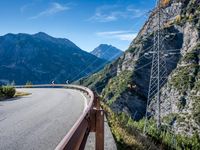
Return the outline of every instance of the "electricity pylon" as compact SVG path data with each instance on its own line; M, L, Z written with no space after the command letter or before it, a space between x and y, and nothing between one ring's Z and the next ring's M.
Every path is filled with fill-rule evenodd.
M152 55L152 62L150 80L148 93L147 106L145 119L144 134L146 131L148 118L152 115L156 116L156 120L157 128L160 128L161 124L161 87L166 83L167 77L167 72L166 59L167 55L165 49L164 43L163 42L166 36L163 29L164 27L166 16L164 17L163 15L162 4L160 0L158 0L156 9L155 11L154 20L156 24L153 29L153 50L147 53L149 54L146 55ZM154 113L153 110L148 110L151 108L150 103L152 104L156 104L156 108L154 108ZM147 113L149 112L153 113L151 114Z
M165 9L170 1L168 0L157 0L157 5L150 18L146 28L147 32L147 36L153 33L153 45L149 52L145 53L145 57L148 59L151 58L152 60L150 79L149 86L147 101L146 113L145 118L145 122L143 132L145 135L148 127L148 119L153 116L156 120L157 129L160 129L161 125L165 125L166 129L173 135L172 142L172 147L176 147L176 141L175 137L173 124L174 120L172 114L172 120L168 123L164 123L161 119L161 113L162 115L171 114L173 113L172 106L172 99L166 95L170 93L165 89L168 89L168 76L169 74L166 61L169 59L173 60L171 59L173 56L178 54L180 57L180 49L170 49L166 48L172 46L166 45L166 40L167 40L172 36L174 36L171 40L176 36L176 33L168 33L166 29L166 27L170 27L168 25L168 20L169 22L171 18L174 18L174 15L180 14L179 10L173 14L167 11L169 10ZM162 90L162 95L161 93Z

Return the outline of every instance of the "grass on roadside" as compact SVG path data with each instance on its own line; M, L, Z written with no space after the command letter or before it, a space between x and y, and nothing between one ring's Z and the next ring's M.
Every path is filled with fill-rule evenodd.
M15 97L19 97L31 95L31 93L24 92L16 91L15 95L13 96Z
M146 149L150 150L154 150L158 149L152 140L146 137L135 127L127 128L127 124L124 121L126 116L122 115L118 115L113 112L109 107L109 106L104 103L101 103L101 105L104 110L106 114L107 120L108 118L108 123L111 128L112 133L115 139L117 146L118 149L121 150L125 150L123 149L130 150L142 150Z
M30 95L30 93L24 92L16 91L15 87L11 86L7 86L9 85L5 86L0 86L0 101L6 100L6 99L19 97L24 96Z
M102 108L104 109L112 132L114 136L119 150L124 150L122 149L131 150L145 150L143 149L153 150L160 149L165 150L163 149L178 150L199 150L200 148L200 137L197 132L193 136L189 137L185 135L180 135L178 134L176 135L172 133L164 126L161 127L161 130L157 130L155 120L151 119L149 120L148 127L146 133L146 137L142 134L144 126L144 119L143 119L139 121L135 121L124 113L117 114L112 111L109 106L104 103L101 103ZM172 117L171 117L167 119L174 118Z

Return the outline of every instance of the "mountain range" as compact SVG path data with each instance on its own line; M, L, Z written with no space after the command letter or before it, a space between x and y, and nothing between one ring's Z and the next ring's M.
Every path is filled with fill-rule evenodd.
M99 58L104 59L111 62L112 61L116 59L122 55L123 53L124 52L119 49L111 45L105 44L101 44L90 53L98 57Z
M47 33L40 32L34 35L18 33L20 34L7 34L3 36L0 36L0 83L5 84L9 83L13 81L17 84L24 84L29 81L35 84L51 83L53 80L57 83L65 83L67 79L71 82L80 78L84 76L92 73L100 69L107 61L99 58L81 49L68 39L60 38L55 38L46 34Z

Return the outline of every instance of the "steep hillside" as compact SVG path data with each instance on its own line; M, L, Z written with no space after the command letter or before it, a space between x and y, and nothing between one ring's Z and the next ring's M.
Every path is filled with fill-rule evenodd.
M163 28L161 32L167 34L167 36L163 42L163 48L165 52L173 50L176 52L172 56L166 57L167 71L168 80L163 85L161 95L164 99L162 102L161 116L164 121L172 121L175 133L182 136L191 137L196 134L200 135L200 66L200 18L199 20L200 12L200 0L162 0L163 4L163 10L167 12L170 16ZM111 110L117 114L121 114L122 112L129 116L135 120L139 120L143 118L145 114L150 76L151 64L152 58L145 55L145 53L150 51L153 46L153 29L158 20L155 16L157 9L155 8L138 35L133 41L125 54L99 72L94 74L88 78L81 80L81 84L88 86L97 92L102 98L105 104L109 106ZM156 111L154 102L150 103L151 108L149 113L153 114ZM171 103L173 114L171 114L167 104L170 100ZM189 146L182 144L186 147Z
M89 74L101 68L105 61L94 56L82 50L73 43L67 39L57 38L52 37L44 33L41 32L33 35L25 34L8 34L0 37L0 82L5 84L13 81L17 84L25 84L28 80L35 84L44 83L51 83L52 80L55 80L55 83L65 83L66 80L72 81Z
M104 59L108 61L112 61L116 59L122 55L123 53L121 50L111 45L103 44L100 45L91 52L91 54L92 54L102 59Z

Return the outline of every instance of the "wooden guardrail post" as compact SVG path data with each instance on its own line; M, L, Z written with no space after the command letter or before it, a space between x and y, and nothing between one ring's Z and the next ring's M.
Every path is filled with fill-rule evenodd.
M96 111L95 124L95 133L96 131L95 138L95 146L96 150L104 150L104 112L100 107L100 102L97 96L95 94L95 98L94 103Z
M101 108L100 110L97 110L96 115L96 123L97 121L96 126L96 134L95 141L96 139L95 144L96 150L104 150L104 112Z

